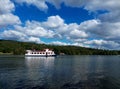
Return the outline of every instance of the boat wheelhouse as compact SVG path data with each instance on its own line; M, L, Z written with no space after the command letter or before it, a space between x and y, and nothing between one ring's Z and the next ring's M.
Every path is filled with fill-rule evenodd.
M26 50L26 52L25 56L32 57L43 57L56 56L55 52L49 49L44 49L43 51L31 50Z

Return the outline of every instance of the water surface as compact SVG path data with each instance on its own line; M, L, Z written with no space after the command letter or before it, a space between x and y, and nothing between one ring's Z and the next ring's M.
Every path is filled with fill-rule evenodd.
M14 56L0 56L0 89L120 89L120 56L67 56L49 57L34 57Z

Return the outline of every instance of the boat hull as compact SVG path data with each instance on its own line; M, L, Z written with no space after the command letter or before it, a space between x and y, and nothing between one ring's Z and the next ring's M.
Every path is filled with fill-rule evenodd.
M55 57L57 55L25 55L25 57Z

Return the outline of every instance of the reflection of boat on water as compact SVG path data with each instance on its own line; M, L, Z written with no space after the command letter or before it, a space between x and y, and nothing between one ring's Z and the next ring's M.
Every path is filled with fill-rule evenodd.
M56 54L54 53L55 52L49 49L45 49L42 51L30 50L26 50L26 52L25 56L30 57L45 57L56 56Z
M36 67L44 66L45 68L45 66L48 67L49 66L50 67L54 65L54 61L55 57L25 57L25 59L26 63L29 68Z
M56 58L54 57L25 57L25 59L30 60L35 60L33 59L40 60L44 60L42 59L50 60L54 60Z
M30 81L30 85L37 86L41 86L46 82L46 76L51 76L53 71L54 65L54 61L55 57L25 57L25 65L27 69L27 71L25 71L27 74L27 76L26 76L29 81ZM40 87L36 87L38 88ZM41 89L41 87L40 88Z

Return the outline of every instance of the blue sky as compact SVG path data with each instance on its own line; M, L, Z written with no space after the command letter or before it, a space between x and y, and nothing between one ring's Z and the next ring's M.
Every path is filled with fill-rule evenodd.
M59 45L72 45L85 47L89 47L96 48L120 50L120 39L119 41L120 35L120 10L119 12L120 6L120 1L116 0L89 0L89 3L88 0L0 0L0 39L11 40L15 40L25 42L30 42L41 43Z

